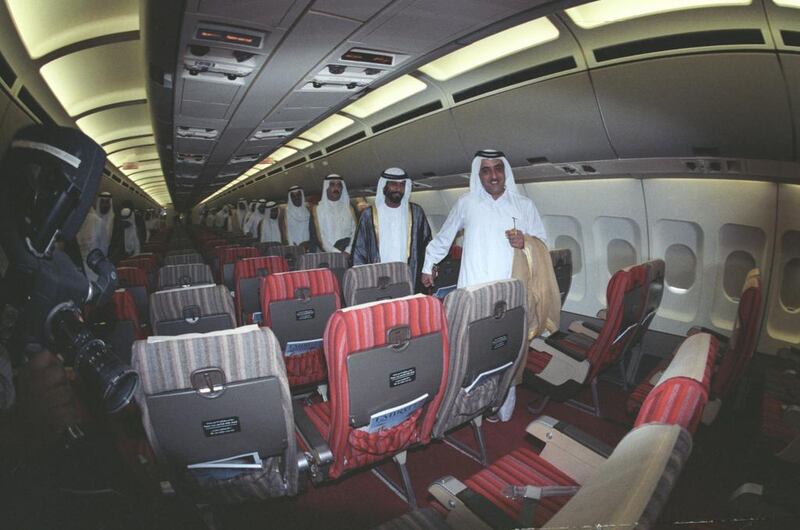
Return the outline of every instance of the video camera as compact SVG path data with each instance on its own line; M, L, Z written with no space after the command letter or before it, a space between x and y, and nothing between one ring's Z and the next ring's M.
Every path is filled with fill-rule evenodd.
M79 308L87 302L100 306L109 302L117 284L115 268L99 249L94 249L86 258L86 265L99 277L92 283L64 252L55 248L57 243L74 239L84 220L97 192L106 156L101 147L78 130L62 127L35 125L20 130L14 138L0 166L0 243L9 260L6 281L11 303L19 312L12 339L13 350L23 355L41 350L42 345L48 345L74 367L88 387L101 398L104 410L109 413L119 411L131 401L139 378L138 374L118 359L109 345L95 337L84 322Z

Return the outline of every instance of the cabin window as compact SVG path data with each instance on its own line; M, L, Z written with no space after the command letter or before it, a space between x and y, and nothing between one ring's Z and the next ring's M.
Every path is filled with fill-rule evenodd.
M697 259L693 251L688 246L681 244L672 244L666 249L665 256L665 280L668 286L676 289L685 290L690 290L695 281L696 277Z
M787 311L795 312L800 310L800 258L792 258L786 264L783 271L780 295L781 302Z
M636 263L636 252L634 248L629 242L622 239L613 239L608 243L607 250L607 262L609 273L613 274L619 270L626 268Z
M732 299L738 301L740 297L742 287L749 271L756 267L756 262L752 255L746 251L738 250L730 253L725 261L723 272L723 288L726 295Z
M555 248L565 248L570 249L572 261L572 275L574 276L582 270L582 255L580 246L575 239L567 235L559 235L555 241Z

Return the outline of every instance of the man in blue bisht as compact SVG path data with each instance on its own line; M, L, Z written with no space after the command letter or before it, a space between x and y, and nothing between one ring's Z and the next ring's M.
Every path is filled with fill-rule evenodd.
M423 209L417 204L410 202L412 187L412 180L402 168L389 168L382 173L379 180L374 205L367 208L360 215L352 249L353 265L394 262L408 263L415 281L415 291L420 292L423 287L421 280L421 272L426 247L431 239L431 230Z

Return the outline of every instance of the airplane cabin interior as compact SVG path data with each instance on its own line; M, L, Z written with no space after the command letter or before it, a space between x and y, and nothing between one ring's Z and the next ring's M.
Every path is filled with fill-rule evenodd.
M2 0L0 4L0 368L0 512L8 529L441 529L582 528L793 529L800 518L800 0ZM502 176L483 177L491 164Z

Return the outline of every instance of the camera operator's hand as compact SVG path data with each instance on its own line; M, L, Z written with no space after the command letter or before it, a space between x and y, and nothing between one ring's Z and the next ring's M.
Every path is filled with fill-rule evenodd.
M19 370L19 404L24 419L36 433L43 437L45 442L57 441L67 427L80 423L81 418L77 406L75 396L62 363L57 357L46 349L29 355L29 362Z

